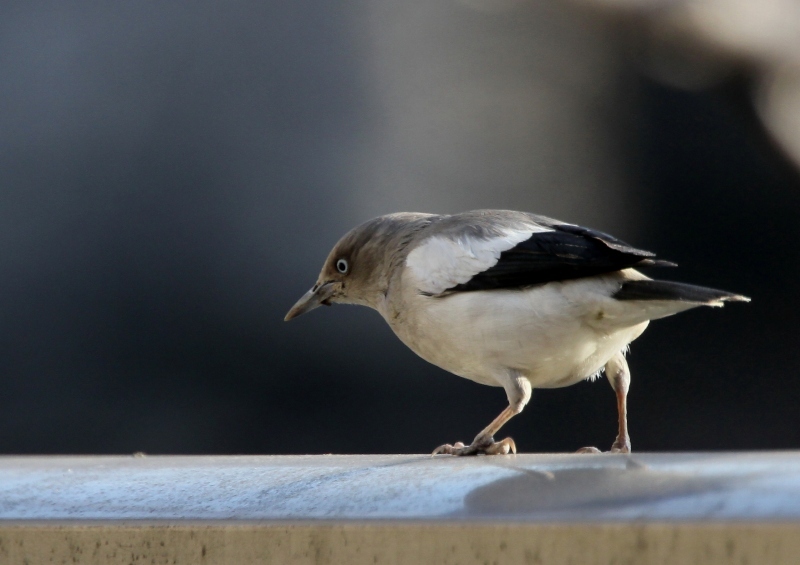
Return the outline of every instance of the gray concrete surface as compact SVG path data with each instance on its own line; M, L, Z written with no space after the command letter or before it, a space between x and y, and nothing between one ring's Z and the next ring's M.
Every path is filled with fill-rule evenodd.
M0 519L9 520L431 520L455 522L474 520L551 521L668 521L781 520L800 521L800 452L768 452L760 453L724 453L601 455L529 455L461 458L408 455L357 456L121 457L0 457Z
M0 564L71 563L95 564L168 563L239 565L261 564L474 563L567 563L796 564L800 549L800 452L767 452L759 453L720 453L605 455L527 455L460 459L411 455L374 456L110 457L0 457Z

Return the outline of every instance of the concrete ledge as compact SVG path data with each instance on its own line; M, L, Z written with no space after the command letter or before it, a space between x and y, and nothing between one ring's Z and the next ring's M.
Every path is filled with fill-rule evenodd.
M498 564L662 564L666 565L797 564L800 553L800 527L795 524L618 524L507 524L485 523L454 524L391 522L387 523L336 523L322 522L313 524L248 523L182 524L54 524L4 525L0 530L0 563L9 564L79 563L92 565L165 564L241 565L260 564Z
M0 457L0 563L201 563L245 565L259 563L796 563L800 550L800 453L796 452L603 455L531 455L467 458L400 456L171 457Z

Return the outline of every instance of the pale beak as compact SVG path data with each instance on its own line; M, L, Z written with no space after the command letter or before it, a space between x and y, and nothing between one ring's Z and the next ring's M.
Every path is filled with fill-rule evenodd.
M333 282L321 284L317 284L313 288L303 295L289 311L283 321L288 321L294 318L310 311L324 304L329 305L327 301L334 294L335 286Z

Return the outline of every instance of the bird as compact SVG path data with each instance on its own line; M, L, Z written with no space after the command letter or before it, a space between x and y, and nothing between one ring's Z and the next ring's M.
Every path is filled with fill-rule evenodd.
M504 210L476 210L452 215L401 212L376 217L347 232L331 250L313 287L284 316L287 322L322 305L353 304L374 308L403 343L426 361L460 377L505 390L509 405L467 445L459 442L437 446L432 455L504 455L518 452L513 438L494 440L502 426L526 407L535 388L559 388L598 378L603 371L616 394L618 413L618 434L609 452L631 453L631 445L627 422L627 397L631 376L625 356L631 342L641 335L651 321L700 306L722 307L725 302L750 302L748 296L679 282L652 279L640 272L639 268L678 266L603 232L527 212ZM583 447L579 453L600 453L596 447Z

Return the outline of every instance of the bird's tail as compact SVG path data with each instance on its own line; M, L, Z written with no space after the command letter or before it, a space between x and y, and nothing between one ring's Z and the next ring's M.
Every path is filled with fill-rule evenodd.
M659 301L682 302L693 305L722 306L724 302L749 302L750 298L745 296L725 291L675 282L656 280L634 280L623 283L621 287L612 297L618 300L625 301Z

